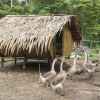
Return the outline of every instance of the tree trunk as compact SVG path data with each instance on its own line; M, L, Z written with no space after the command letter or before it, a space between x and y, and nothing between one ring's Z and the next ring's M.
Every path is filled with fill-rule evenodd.
M11 9L13 6L13 0L11 0Z

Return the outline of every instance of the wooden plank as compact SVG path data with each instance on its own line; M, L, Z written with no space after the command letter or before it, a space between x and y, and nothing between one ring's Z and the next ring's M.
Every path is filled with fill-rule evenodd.
M64 56L68 56L71 52L73 47L73 40L70 32L67 28L66 26L64 29L63 39L63 43L62 41L63 45L63 54Z

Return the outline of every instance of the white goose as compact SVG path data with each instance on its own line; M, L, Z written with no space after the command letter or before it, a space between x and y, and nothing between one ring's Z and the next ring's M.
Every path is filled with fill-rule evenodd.
M64 56L63 58L60 66L60 72L58 74L51 83L50 85L53 90L61 95L64 95L64 84L66 77L67 73L63 70L63 63L65 59L64 60Z
M67 77L63 78L63 80L57 84L55 86L52 82L50 85L53 90L57 93L63 96L65 95L64 88L64 83L66 78Z
M72 67L69 69L68 74L70 76L75 73L77 72L77 64L76 66L77 62L78 57L77 54L75 54Z
M95 69L96 64L91 62L92 61L89 61L87 52L84 50L85 59L83 63L83 67L87 72L91 73L95 72L95 71L96 67ZM89 69L91 68L92 66L92 69ZM90 68L88 68L89 66Z
M48 86L50 82L56 75L56 70L55 72L54 66L57 60L57 59L56 57L53 61L52 65L51 70L43 75L41 74L43 73L40 73L39 80L39 82L43 84L44 85Z

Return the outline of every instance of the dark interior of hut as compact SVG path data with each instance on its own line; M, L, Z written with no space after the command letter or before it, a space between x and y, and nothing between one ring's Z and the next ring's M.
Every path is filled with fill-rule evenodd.
M62 46L63 38L62 40L63 36L63 33L62 35L63 31L59 32L61 31L58 31L54 39L54 46L56 54L57 55L62 55L63 44Z

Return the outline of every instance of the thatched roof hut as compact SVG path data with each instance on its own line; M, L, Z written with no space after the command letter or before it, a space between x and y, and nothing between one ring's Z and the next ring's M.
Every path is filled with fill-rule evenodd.
M80 42L81 38L80 31L79 33L79 28L77 22L77 16L70 15L70 16L63 15L61 16L41 16L35 15L25 16L19 15L21 16L9 15L0 19L0 56L12 56L10 57L18 56L22 56L35 57L40 56L44 57L48 55L56 55L58 51L61 52L57 54L61 54L69 54L71 51L73 46L73 42Z

